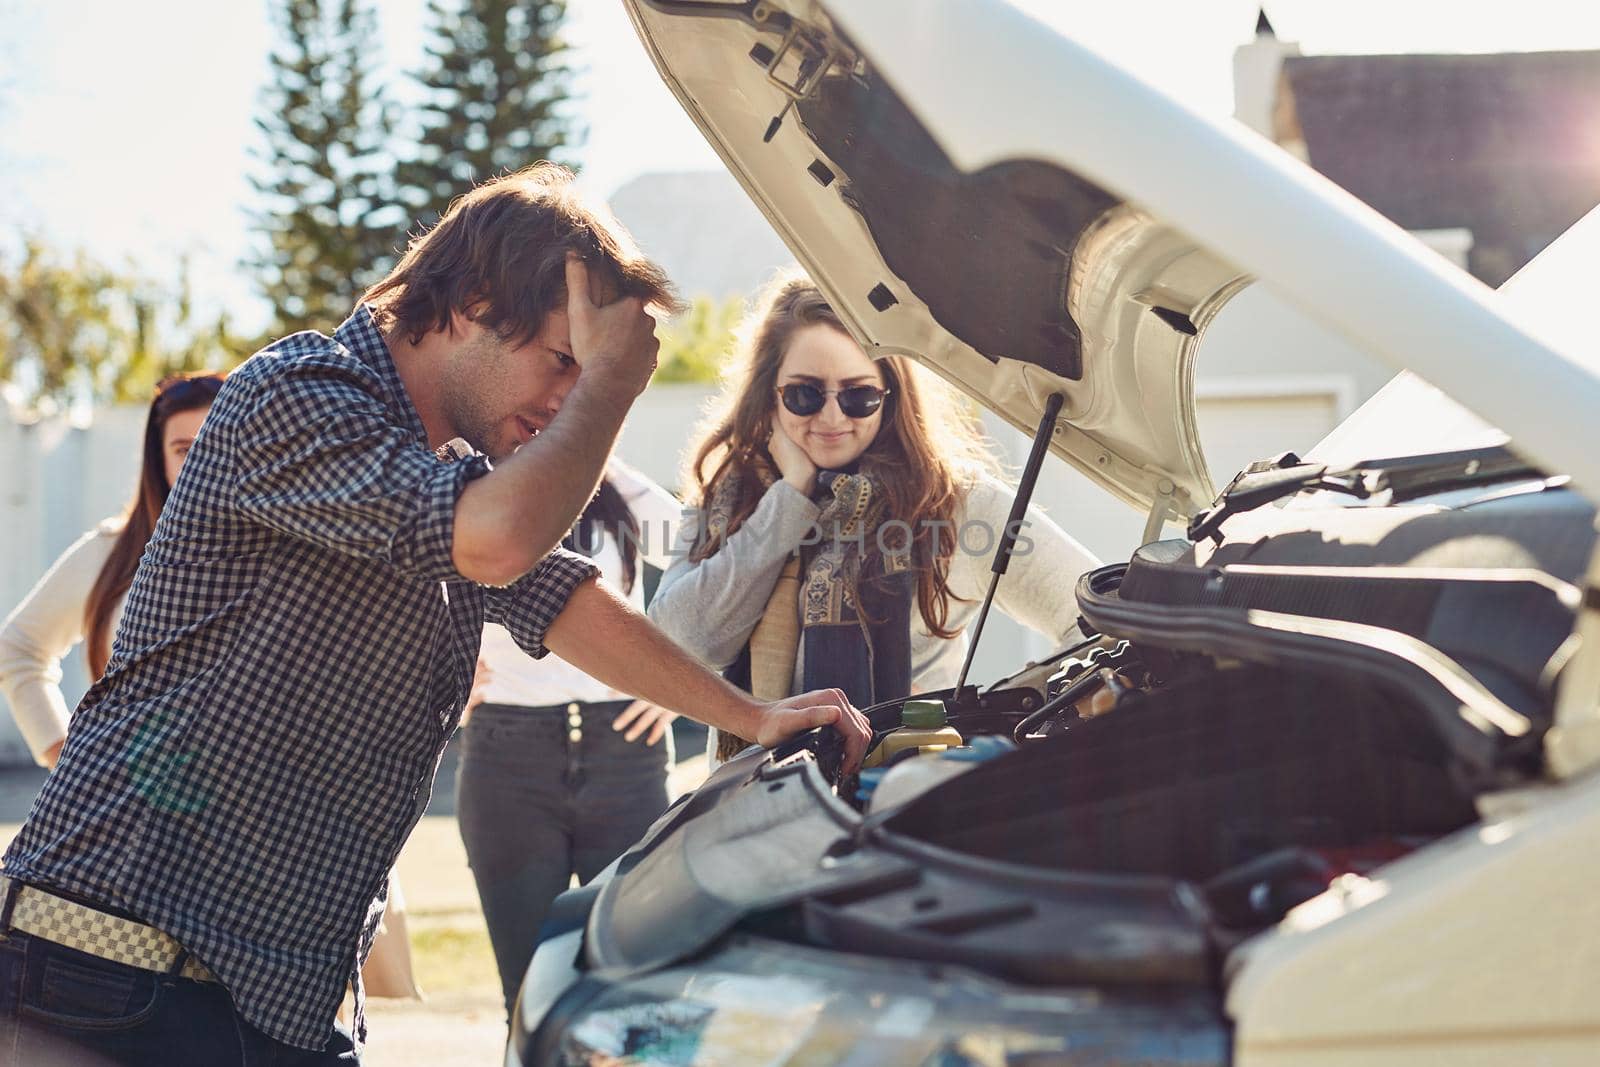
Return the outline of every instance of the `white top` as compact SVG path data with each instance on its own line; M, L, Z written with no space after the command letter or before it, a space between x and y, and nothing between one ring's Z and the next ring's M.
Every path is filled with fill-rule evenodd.
M525 654L505 628L493 623L485 625L480 655L488 666L489 678L484 690L484 702L534 707L567 702L598 702L629 699L628 695L607 686L550 653L538 661ZM638 560L665 570L682 514L682 505L670 493L619 460L612 459L606 472L639 522ZM623 562L619 545L609 531L593 559L604 579L620 593L625 587ZM643 610L643 577L642 565L626 598L636 609Z
M57 560L0 627L0 687L32 755L42 764L42 753L66 736L69 713L60 687L62 656L84 639L84 614L87 598L106 561L122 526L121 520L108 520L80 537ZM121 619L125 596L113 608L107 635L114 635Z
M819 506L785 481L770 487L750 517L712 556L696 564L686 556L696 534L696 515L687 512L674 562L661 579L648 613L671 638L716 669L725 669L740 653L760 618L785 560L799 545L820 512ZM968 647L966 629L975 617L988 590L994 550L1009 518L1014 492L995 478L981 478L963 494L955 519L958 541L947 576L951 599L946 627L959 632L953 639L936 638L929 630L919 610L912 610L911 685L914 692L954 687ZM1075 585L1081 574L1099 565L1097 558L1040 511L1030 508L1016 551L997 590L995 604L1003 613L1060 645L1076 635ZM794 672L797 690L803 676L804 640Z

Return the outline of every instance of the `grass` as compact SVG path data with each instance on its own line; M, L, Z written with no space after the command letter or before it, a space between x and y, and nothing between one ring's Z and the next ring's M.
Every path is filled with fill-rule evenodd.
M499 995L500 989L494 957L481 917L474 913L425 911L408 913L414 972L426 995L463 993Z

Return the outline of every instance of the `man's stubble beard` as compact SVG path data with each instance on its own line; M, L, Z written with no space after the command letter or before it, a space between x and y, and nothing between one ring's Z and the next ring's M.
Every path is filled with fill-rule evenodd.
M489 408L494 391L482 388L485 380L493 377L503 354L493 343L484 337L458 352L452 360L440 390L441 406L455 433L477 451L496 461L505 458L494 453L490 436L501 417Z
M475 450L495 460L504 458L495 454L488 437L494 425L494 419L474 398L447 390L443 396L445 413L457 435L464 440Z

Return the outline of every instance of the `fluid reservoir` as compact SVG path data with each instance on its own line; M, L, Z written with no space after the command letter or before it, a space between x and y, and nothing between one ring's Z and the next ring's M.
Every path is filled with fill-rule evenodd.
M868 812L878 811L905 803L941 784L962 774L983 762L1015 749L1015 744L1008 739L996 736L981 736L973 739L970 746L951 748L935 754L906 758L884 771L871 772L880 776L866 800Z
M942 700L911 700L902 705L902 728L889 733L879 745L863 762L863 767L873 767L892 760L895 754L909 748L921 749L925 753L943 751L948 748L958 747L964 742L961 733L946 725L946 712Z

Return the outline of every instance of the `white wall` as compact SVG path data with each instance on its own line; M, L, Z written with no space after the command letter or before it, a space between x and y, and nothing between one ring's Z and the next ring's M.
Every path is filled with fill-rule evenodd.
M1269 139L1273 137L1273 116L1284 58L1301 52L1298 44L1282 41L1273 35L1258 34L1249 42L1236 49L1233 56L1234 94L1235 103L1234 118Z
M64 417L23 424L0 410L0 453L12 458L0 468L0 610L7 613L21 600L60 553L95 523L121 512L131 495L138 469L144 408L99 411L90 426L74 426ZM89 682L80 647L63 659L63 688L71 705L82 694ZM10 715L0 716L0 765L30 760Z

